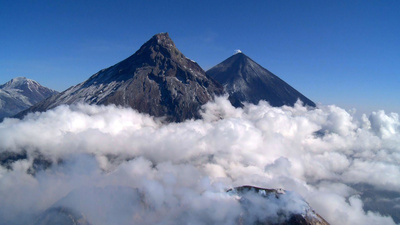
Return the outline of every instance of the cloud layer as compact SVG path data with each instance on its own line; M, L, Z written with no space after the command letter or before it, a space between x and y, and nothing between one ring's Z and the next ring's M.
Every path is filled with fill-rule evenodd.
M107 195L120 205L131 204L113 192L135 199L138 192L144 194L153 214L126 212L117 216L124 222L133 220L151 224L169 221L191 221L195 224L219 223L231 224L241 211L236 198L224 192L233 186L252 185L270 188L281 188L299 193L323 217L332 224L394 224L398 214L385 215L399 205L400 191L400 122L398 114L381 111L355 118L343 109L332 105L309 110L299 104L294 107L270 107L265 101L255 105L247 105L242 109L233 108L225 98L217 98L214 102L206 104L202 110L203 119L169 124L129 109L112 106L96 106L84 105L64 106L42 113L30 114L22 120L6 119L0 124L0 152L26 152L27 158L10 163L11 170L0 166L0 223L24 223L62 199L75 207L91 208L94 201L87 201L85 205L73 200L73 193L84 193L85 188L100 187L99 195L104 196L104 208L110 200ZM372 199L365 197L362 187L368 187L374 193L391 193L389 208L378 211L366 210L365 204ZM52 162L52 166L44 170L37 169L34 176L26 172L35 162L38 156ZM108 224L103 219L92 216L95 224ZM383 201L379 195L374 197L372 201ZM86 194L74 194L78 196L89 196ZM139 209L134 204L130 209ZM186 215L184 209L191 209Z

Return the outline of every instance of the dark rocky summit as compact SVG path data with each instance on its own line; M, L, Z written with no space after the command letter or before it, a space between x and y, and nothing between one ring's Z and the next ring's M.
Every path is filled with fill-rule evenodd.
M223 94L223 90L222 86L206 75L204 70L195 62L187 58L177 49L167 33L161 33L154 36L141 47L136 53L124 60L108 68L102 70L92 76L87 80L71 88L36 105L16 117L21 117L28 112L43 111L50 109L63 104L73 104L82 102L90 104L105 105L113 104L122 106L131 107L142 113L146 113L158 117L165 117L169 121L175 121L179 122L188 119L200 117L198 111L202 105L215 97L213 96Z
M230 98L237 99L241 102L247 102L257 104L261 100L268 101L270 105L278 107L284 105L293 106L299 98L302 101L304 105L315 107L315 103L303 95L278 77L255 62L243 53L239 52L207 71L206 74L212 77L224 86L224 90L230 95Z
M229 190L226 192L241 196L239 201L243 208L243 212L241 218L239 218L238 224L276 225L328 225L330 224L326 221L310 207L308 203L298 195L292 192L291 191L292 196L288 196L290 192L280 189L268 189L251 186L241 186ZM262 210L263 205L265 208L265 215L260 216L251 211L257 211ZM265 203L260 205L254 203L260 203L258 200L254 202L254 198L261 198L265 199Z
M49 97L58 93L58 92L50 89L46 87L42 86L37 82L33 80L22 77L17 77L2 85L0 85L0 120L5 117L12 116L21 111L26 109L39 102Z

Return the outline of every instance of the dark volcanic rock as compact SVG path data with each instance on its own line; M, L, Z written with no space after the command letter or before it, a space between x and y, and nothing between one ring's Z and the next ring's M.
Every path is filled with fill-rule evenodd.
M37 82L33 80L22 77L17 77L2 85L0 85L0 121L3 117L12 116L21 111L26 109L39 102L49 97L58 93L58 92L42 86Z
M293 106L299 98L305 105L315 107L315 103L303 95L288 84L272 73L264 68L242 53L237 53L209 70L206 73L222 84L226 92L232 97L241 101L256 104L261 100L268 101L270 105L279 107L284 105Z
M22 160L24 160L28 158L27 153L26 151L18 152L5 151L1 151L0 154L0 166L2 166L7 169L10 170L12 169L12 164L17 161Z
M330 224L326 221L311 208L306 201L299 196L291 192L288 192L281 189L268 189L250 186L241 186L228 190L228 193L231 193L240 196L240 203L242 206L244 211L238 223L239 224L276 225L328 225ZM265 215L260 216L259 211L265 209ZM260 203L259 198L265 199L265 202Z
M18 161L23 160L28 160L32 159L32 165L28 168L27 173L33 175L40 171L45 170L51 166L52 166L53 162L52 160L48 158L44 155L37 151L34 152L29 155L28 155L27 151L24 150L20 152L4 151L0 151L0 166L4 167L5 169L12 170L12 164Z
M44 111L63 104L72 104L83 102L90 104L103 104L107 105L112 104L134 108L142 113L147 113L153 116L160 117L166 117L168 121L175 121L179 122L187 119L200 117L198 111L202 105L211 100L214 96L223 94L223 89L221 85L206 75L203 69L195 62L187 58L177 49L167 33L162 33L154 36L139 49L136 53L124 60L106 69L100 71L92 76L84 82L70 88L58 95L54 96L22 113L16 117L20 117L29 112L40 111Z

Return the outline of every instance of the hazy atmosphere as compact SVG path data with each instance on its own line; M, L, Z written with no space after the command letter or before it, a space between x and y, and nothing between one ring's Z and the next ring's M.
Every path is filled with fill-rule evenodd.
M0 110L0 224L19 225L77 224L81 225L138 224L284 224L297 219L314 220L310 225L400 224L400 53L400 3L396 1L198 1L83 1L5 1L0 8L0 21L2 49L0 53ZM242 191L238 188L246 185L263 188L258 191Z

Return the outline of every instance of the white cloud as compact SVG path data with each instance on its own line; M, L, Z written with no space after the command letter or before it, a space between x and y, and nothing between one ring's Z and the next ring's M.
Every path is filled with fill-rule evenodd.
M137 215L134 220L150 223L176 218L191 219L200 223L214 222L230 224L240 211L235 199L226 195L225 190L233 186L252 185L270 188L282 188L294 191L303 196L315 210L333 224L393 224L391 218L376 212L364 212L362 199L352 186L359 183L368 184L379 190L397 191L400 196L400 124L398 114L380 111L358 119L337 106L321 106L317 109L308 110L299 103L292 107L273 108L263 101L258 105L247 105L242 109L233 108L225 98L217 98L215 102L206 104L202 110L203 120L165 124L158 120L130 109L111 106L92 106L86 105L64 106L42 113L31 114L22 120L6 119L0 125L0 151L27 152L28 159L12 163L13 170L0 169L0 208L0 222L28 218L20 215L36 214L49 207L70 192L85 187L124 187L128 194L137 189L147 194L147 199L158 217L143 218ZM53 167L37 173L34 177L25 173L32 164L33 156L39 153L54 161ZM182 214L183 206L193 210L188 215ZM202 215L207 215L210 220L204 222ZM104 201L112 201L105 197ZM62 158L62 163L56 164Z

